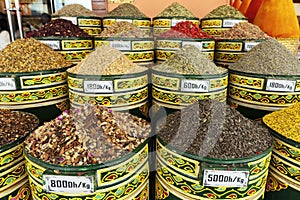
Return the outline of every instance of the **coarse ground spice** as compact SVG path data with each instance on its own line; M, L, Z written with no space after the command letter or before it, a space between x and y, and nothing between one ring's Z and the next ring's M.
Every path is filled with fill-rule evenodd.
M13 142L21 138L26 136L30 133L38 126L39 122L38 118L34 115L29 113L18 111L13 111L5 109L0 109L0 146L8 144Z
M194 14L182 5L177 2L174 2L166 8L160 13L156 16L157 18L162 17L184 17L193 18L197 18Z
M248 22L241 22L235 25L231 28L230 29L223 32L222 33L220 37L222 39L243 39L247 40L256 39L264 39L270 37L257 26Z
M272 137L267 128L263 124L246 118L235 109L228 106L225 102L221 102L214 100L204 100L195 103L179 111L177 111L167 116L164 123L162 125L163 119L157 127L161 129L157 132L161 139L173 147L201 157L205 157L221 159L233 159L244 158L258 155L270 148L272 144Z
M282 75L300 75L300 61L283 45L275 39L270 38L266 40L255 46L236 62L230 65L229 64L229 69L244 72L259 74Z
M221 74L226 72L227 70L220 67L218 67L208 58L193 45L185 45L175 53L174 56L160 64L153 67L152 69L159 71L168 73L181 74L189 74L193 75L210 74Z
M150 133L150 125L146 120L139 118L128 113L114 112L104 107L97 105L86 105L79 108L74 108L68 111L64 111L63 114L39 127L33 132L29 136L25 141L25 151L34 157L49 163L61 165L81 166L86 165L103 163L121 157L130 152L131 152L146 140Z
M97 16L94 12L88 9L80 4L69 4L64 6L59 10L52 14L52 16L57 16L55 15L62 16L74 17L81 16Z
M239 11L233 7L229 5L222 5L213 10L203 17L204 18L245 18L245 16Z
M66 70L70 73L84 75L116 75L134 73L142 72L148 69L145 67L139 66L135 64L131 61L121 52L113 47L103 45L98 47L92 52L88 55L86 59L83 60L75 66Z
M122 4L121 4L107 14L105 17L122 17L139 18L148 18L145 14L140 11L137 7L130 3L124 3Z
M117 22L103 30L99 36L100 37L112 37L131 38L141 38L150 37L150 35L145 33L145 31L144 31L134 24L129 22L121 21L122 22Z
M0 53L0 72L30 72L48 70L59 69L71 66L72 64L67 62L62 55L56 52L49 46L32 38L24 38L22 39L18 39L6 46Z
M296 142L300 143L300 103L298 102L291 106L283 109L281 110L275 111L271 113L264 116L263 118L263 122L269 127L273 130L285 137Z

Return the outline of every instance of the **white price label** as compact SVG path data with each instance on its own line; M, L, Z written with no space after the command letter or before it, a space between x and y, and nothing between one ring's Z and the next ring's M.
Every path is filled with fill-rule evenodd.
M204 170L203 183L204 186L209 186L218 187L222 186L227 187L246 187L248 184L249 171L237 171L217 170Z
M130 19L116 19L116 22L127 22L132 23L134 21Z
M172 27L176 26L179 22L183 22L187 20L181 19L177 19L179 20L173 19L171 21L171 25Z
M255 46L259 44L259 42L246 42L245 44L244 51L249 51Z
M181 91L188 92L208 92L209 90L210 85L210 81L208 80L196 80L182 79L181 82Z
M13 78L0 78L0 90L16 90L16 86L15 79Z
M60 41L55 41L45 40L41 40L41 42L47 45L53 49L56 50L60 50L61 49L60 46Z
M113 93L113 82L111 81L84 81L84 92L87 93Z
M233 19L225 20L227 19L223 20L223 27L227 27L231 28L232 27L236 24L240 23L242 21L240 20L231 20Z
M94 178L91 176L69 176L49 175L43 175L44 185L45 190L48 192L61 192L73 194L80 193L87 193L89 194L94 192Z
M131 50L131 42L129 41L110 41L110 46L119 50Z
M68 20L72 22L74 25L78 25L77 18L78 17L59 17L62 19Z
M279 80L269 79L267 81L266 89L267 91L271 91L288 92L294 92L295 90L296 85L296 81L283 80Z
M187 45L193 45L199 49L199 51L202 51L202 42L191 42L183 41L182 44L182 46Z

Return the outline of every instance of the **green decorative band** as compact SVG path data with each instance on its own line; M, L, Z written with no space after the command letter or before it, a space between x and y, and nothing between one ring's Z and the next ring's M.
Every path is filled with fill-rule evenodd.
M224 51L228 53L232 51L233 52L247 52L251 49L256 45L265 40L262 39L258 40L249 40L235 39L229 40L231 39L220 39L216 41L216 45L215 48L216 52L224 52Z
M2 192L0 192L0 197L1 199L10 200L30 200L31 198L31 194L29 185L27 176L26 176L22 179L24 180L19 181L19 182L8 189Z
M83 50L81 51L58 51L64 58L65 60L73 62L79 62L84 59L85 59L88 54L92 52L92 50Z
M21 76L20 79L21 88L24 89L38 88L39 87L51 86L59 84L66 83L67 77L67 76L66 72L58 72L60 73L47 74L43 75L27 76Z
M127 18L129 19L120 18L116 18L118 17L114 18L106 17L103 20L103 26L106 28L116 23L117 22L121 21L125 21L130 22L136 25L141 28L144 27L150 27L151 25L151 21L150 17L148 20L148 18L142 19L133 19Z
M199 19L195 18L191 19L193 18L179 17L165 18L161 18L157 17L153 19L153 26L154 28L159 27L171 27L175 26L178 22L183 21L189 21L193 22L193 23L198 25L200 24Z
M1 174L2 170L15 165L16 163L23 159L23 143L20 144L5 151L0 153L0 172Z
M300 92L287 93L259 91L255 90L247 89L241 87L237 87L229 84L229 97L238 102L244 103L245 104L250 108L257 108L257 106L261 106L265 107L265 110L269 110L271 111L275 109L287 107L299 101L300 101Z
M223 18L202 18L200 27L201 29L212 28L230 28L234 26L236 24L242 22L248 22L247 18L233 18L229 19Z
M220 90L220 91L205 93L189 93L179 92L167 91L159 89L153 86L152 91L152 96L155 100L172 105L189 105L199 100L208 99L215 99L222 102L222 101L226 101L227 93L227 89Z
M101 27L97 28L93 27L80 27L83 31L87 33L91 36L97 36L101 34L102 30L102 29Z
M165 50L177 50L181 48L186 44L193 44L198 47L203 52L210 51L214 51L215 49L215 43L214 39L196 39L190 40L186 39L172 39L164 38L166 39L160 38L159 37L156 41L156 49Z
M141 62L145 62L154 61L154 50L152 51L147 51L137 52L139 51L133 52L123 52L132 62L136 63Z
M148 98L148 89L146 86L145 88L138 90L125 93L105 94L99 95L101 94L88 94L77 92L70 90L69 93L69 98L71 103L78 104L84 104L89 103L102 105L113 108L116 107L129 106L131 105L140 103L147 100Z
M233 63L239 60L245 53L246 52L225 52L215 51L215 61L218 62L224 62Z
M209 35L216 36L221 36L223 32L224 32L230 29L231 28L202 28L203 31Z
M147 182L145 186L143 187L145 188L141 188L141 191L136 191L140 193L134 198L132 199L135 200L145 200L149 199L149 190L150 192L149 186L149 182Z
M102 23L101 25L101 18L96 19L90 18L92 19L84 18L78 18L78 25L79 27L86 26L90 26L101 27Z
M62 42L62 50L67 50L65 51L74 50L89 50L94 48L94 44L92 39L88 39L90 40L73 40L75 41L68 40L64 40L60 41Z
M96 174L97 176L97 181L98 187L102 187L127 180L127 179L138 171L143 165L148 164L147 159L148 161L148 144L131 158L127 160L127 161L114 166L97 170Z
M154 51L154 40L146 40L131 38L107 38L95 38L94 43L95 43L95 47L100 47L98 46L104 45L111 46L118 49L122 51L145 51L150 50Z
M231 84L237 86L243 87L246 88L261 90L263 90L264 86L264 82L265 80L264 78L252 77L244 76L233 73L230 73L229 78L230 85Z
M27 175L25 169L25 159L24 161L19 163L16 165L12 167L8 170L2 173L0 173L0 193L5 190L18 183L18 182L26 177L27 177Z
M15 91L0 91L0 106L11 105L29 104L42 102L46 101L53 100L64 97L68 95L68 89L67 84L63 84L58 86L47 88L31 90Z
M266 191L267 192L277 192L279 191L288 189L289 185L286 183L284 179L277 174L271 170L270 170L267 178Z
M173 56L176 52L177 51L173 51L169 50L168 51L162 50L155 50L156 59L159 60L164 61L169 59L173 57Z

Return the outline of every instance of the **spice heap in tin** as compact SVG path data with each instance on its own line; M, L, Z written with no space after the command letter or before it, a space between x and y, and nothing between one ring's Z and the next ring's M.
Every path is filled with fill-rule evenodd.
M245 16L239 11L233 7L229 5L222 5L213 10L203 17L204 18L245 18Z
M105 16L108 17L122 17L139 18L149 18L136 7L133 4L129 3L124 3L122 4L121 4L117 7L111 11Z
M197 18L193 13L177 2L175 2L173 3L156 16L157 18L170 17L184 17L193 18Z
M8 45L0 52L0 72L28 72L48 70L65 68L66 67L70 67L71 63L66 62L62 55L56 52L49 46L32 38L25 38L16 40Z
M38 126L39 122L38 118L34 115L29 113L17 111L13 111L4 109L0 109L0 146L8 144L13 142L21 138L26 136L30 133Z
M159 71L168 73L183 74L197 75L206 74L221 74L226 72L227 70L217 66L201 52L200 52L198 48L193 45L185 45L175 53L173 57L165 61L159 65L154 66L152 69Z
M229 69L238 71L258 74L273 75L300 75L300 63L299 59L292 54L288 49L275 39L271 38L262 42L254 47L249 51L241 58L236 62L230 65Z
M100 164L123 156L132 151L146 140L150 132L150 125L146 120L136 117L128 113L114 112L104 107L97 105L87 105L82 107L63 112L63 114L39 127L25 140L25 150L32 156L39 159L53 164L79 166L93 164Z
M270 148L272 144L272 137L266 127L261 123L247 119L235 109L228 106L225 102L221 102L214 100L204 100L195 103L179 111L177 111L167 116L164 123L162 124L163 120L158 124L157 128L159 129L158 134L163 141L173 147L201 157L205 157L221 159L231 159L244 158L258 155Z
M296 142L300 143L300 103L295 103L295 104L287 108L277 111L275 111L263 117L263 121L267 126L281 135L287 138Z
M121 52L113 47L103 45L96 48L95 51L91 52L86 59L82 60L79 64L67 70L70 73L84 75L116 75L134 73L142 72L148 69L145 67L139 66L135 64L131 61Z
M56 12L51 15L56 16L54 15L64 16L74 17L81 16L97 16L94 12L88 9L80 4L69 4L67 5L66 5Z

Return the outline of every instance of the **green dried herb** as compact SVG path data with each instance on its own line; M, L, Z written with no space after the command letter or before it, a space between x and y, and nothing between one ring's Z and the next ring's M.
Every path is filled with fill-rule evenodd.
M155 17L182 17L193 18L197 18L193 13L180 4L176 2L173 3L165 9L159 14Z
M122 17L139 18L148 18L145 14L140 11L137 7L132 4L128 3L123 3L111 11L105 16L108 17Z
M233 7L229 5L222 5L208 13L204 18L245 18L245 16L239 11Z

